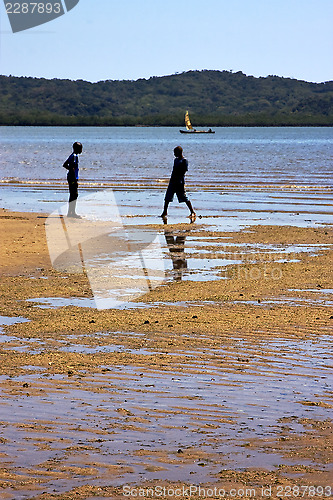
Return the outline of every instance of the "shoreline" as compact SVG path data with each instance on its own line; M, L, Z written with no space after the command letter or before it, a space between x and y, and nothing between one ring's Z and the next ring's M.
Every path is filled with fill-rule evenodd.
M280 183L261 183L257 181L249 182L240 181L236 182L219 181L217 184L212 181L207 182L187 181L185 185L194 190L196 185L198 189L204 189L216 191L221 189L236 190L247 188L250 191L265 191L300 192L304 191L305 193L313 191L333 193L333 187L329 184L320 184ZM165 189L165 185L169 182L169 177L153 179L154 185L149 178L150 185L147 183L147 179L142 178L139 182L133 181L132 177L119 181L104 179L97 180L89 179L80 179L80 185L83 189L107 187L112 188L116 188L120 190L125 188L136 189L143 187L155 189ZM4 187L29 187L33 188L46 187L68 189L67 181L63 179L22 179L8 177L0 180L0 184Z
M180 278L171 268L166 282L138 300L146 307L128 310L116 309L100 310L69 305L73 298L93 298L86 275L56 271L51 265L45 238L45 214L1 211L1 318L23 318L28 321L2 325L0 380L3 396L0 411L3 470L0 474L0 487L4 498L23 493L29 498L48 499L56 495L58 499L122 497L122 486L130 483L136 487L163 484L169 488L184 485L218 486L225 489L251 487L258 489L272 487L272 498L279 498L277 487L304 485L329 486L332 454L329 443L332 432L328 350L332 332L332 280L329 272L333 254L331 227L254 226L236 231L211 230L199 220L196 224L168 224L176 235L188 231L185 249L187 265ZM203 261L216 261L214 281L195 280ZM67 298L66 307L48 305L43 298ZM144 224L145 229L163 231L162 224ZM222 258L231 257L236 263L220 263Z
M185 186L197 213L196 223L205 224L207 229L234 231L258 225L309 227L323 227L331 225L332 209L332 191L329 187L290 185L251 185L244 189L244 184L228 184L222 187L208 185L194 188L190 182ZM162 209L166 183L158 183L158 185L132 185L124 186L120 184L108 183L98 186L85 181L79 184L78 213L82 209L85 216L90 219L89 211L92 203L94 204L94 219L98 218L97 212L108 211L106 204L113 200L124 225L136 223L140 226L160 225L161 220L159 216ZM41 213L49 215L60 210L63 214L67 210L68 188L65 183L54 184L52 180L44 184L27 183L23 180L21 184L5 183L1 192L0 205L14 212ZM170 207L168 224L186 223L186 208L175 203ZM146 196L142 197L143 188Z

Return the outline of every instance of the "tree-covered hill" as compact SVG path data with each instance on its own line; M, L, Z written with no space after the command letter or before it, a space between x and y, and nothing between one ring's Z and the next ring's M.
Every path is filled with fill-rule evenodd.
M0 124L52 125L172 125L183 126L184 113L187 108L190 112L192 121L196 126L239 125L333 125L333 81L318 84L275 76L257 78L238 72L203 70L133 81L106 81L92 83L81 80L75 81L67 80L0 76Z

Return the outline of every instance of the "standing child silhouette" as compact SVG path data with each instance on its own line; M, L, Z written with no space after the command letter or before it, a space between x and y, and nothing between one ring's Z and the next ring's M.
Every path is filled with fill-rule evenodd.
M79 167L79 160L78 155L82 153L83 145L79 142L75 142L73 145L73 152L68 158L62 166L68 170L67 177L70 195L69 200L68 212L67 216L75 218L81 218L76 212L76 204L78 196L78 189Z
M183 150L181 146L177 146L174 150L174 154L175 158L173 168L169 183L165 196L165 200L164 207L161 217L165 219L167 216L167 212L169 203L174 200L173 199L175 193L178 199L179 203L185 202L188 207L190 211L190 217L193 221L195 219L196 215L193 209L192 205L185 192L185 175L188 170L188 161L184 158L183 154Z

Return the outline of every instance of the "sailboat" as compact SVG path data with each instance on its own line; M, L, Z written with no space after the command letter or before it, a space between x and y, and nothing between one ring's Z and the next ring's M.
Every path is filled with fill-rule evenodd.
M192 125L190 120L188 111L186 111L185 116L185 122L186 130L180 130L180 133L186 133L190 134L195 133L216 133L211 128L208 130L198 130L194 129Z

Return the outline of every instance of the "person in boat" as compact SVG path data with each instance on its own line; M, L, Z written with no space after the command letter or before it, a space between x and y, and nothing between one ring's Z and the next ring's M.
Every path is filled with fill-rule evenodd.
M83 147L80 142L75 142L73 145L73 152L67 159L62 166L68 170L67 178L69 189L70 197L69 195L68 217L81 218L76 212L76 204L78 196L78 189L79 167L79 160L78 155L82 153Z
M185 175L188 170L188 161L184 158L183 154L183 150L181 146L177 146L174 150L174 154L175 158L172 172L167 190L165 196L164 208L161 217L166 219L167 215L168 207L169 203L173 201L174 194L177 194L178 202L181 203L185 202L188 207L190 211L190 217L192 220L195 219L196 215L193 209L192 205L185 192Z

